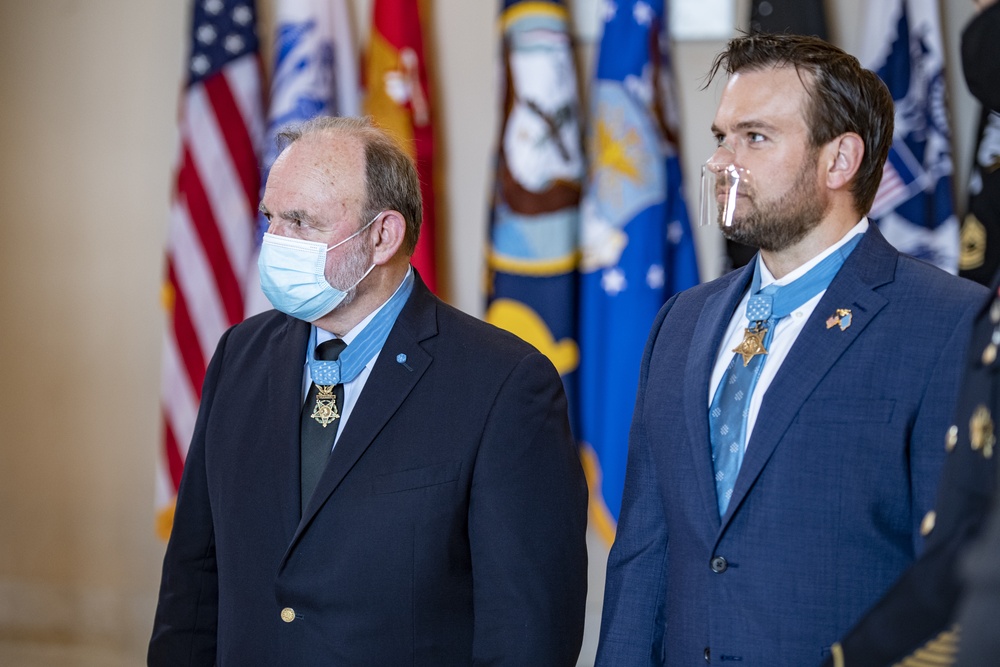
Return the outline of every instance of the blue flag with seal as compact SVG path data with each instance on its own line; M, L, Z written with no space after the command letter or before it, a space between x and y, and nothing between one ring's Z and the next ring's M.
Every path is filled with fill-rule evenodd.
M278 0L275 7L274 60L262 171L262 187L266 185L267 175L278 154L277 133L286 126L306 121L316 116L356 116L360 108L359 64L345 0ZM256 263L261 238L268 225L262 215L258 221L257 249L246 301L247 315L271 308L260 289Z
M501 15L503 77L501 125L497 153L488 256L489 273L486 320L517 335L535 346L551 360L563 379L572 406L574 376L580 356L576 340L577 242L581 186L585 173L576 68L567 10L562 1L536 1L504 0Z
M603 5L604 28L591 95L590 171L581 206L580 365L577 411L582 454L590 488L592 525L607 539L612 541L620 510L631 421L643 348L656 313L670 296L699 282L692 232L682 191L667 15L664 1L633 0Z
M865 66L876 72L889 88L895 103L895 127L893 141L878 192L869 215L875 221L886 238L900 251L925 260L953 273L958 271L959 243L959 224L954 211L951 186L953 164L951 156L949 119L945 100L944 55L938 0L896 0L892 2L869 2L864 17L867 29L860 59Z

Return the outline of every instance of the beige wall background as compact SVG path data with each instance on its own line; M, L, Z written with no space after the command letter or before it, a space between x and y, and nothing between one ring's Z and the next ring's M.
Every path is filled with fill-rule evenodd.
M160 431L158 404L160 345L164 323L158 300L175 143L176 111L186 49L189 3L172 0L8 0L0 4L0 290L0 646L0 663L12 646L47 641L121 657L121 664L140 664L151 625L163 548L153 531L154 466ZM438 120L443 142L443 209L447 218L443 261L450 279L449 300L466 311L481 315L481 275L491 157L497 125L495 2L436 0L431 42L437 46ZM688 201L696 203L697 167L713 148L709 129L718 91L699 91L703 73L722 43L676 43ZM972 14L972 2L942 2L953 123L958 207L962 207L977 108L962 82L958 54L958 33ZM829 0L834 42L857 52L861 0ZM589 664L595 646L606 550L594 543L591 610L582 664ZM697 230L703 278L719 274L721 245L715 229ZM351 6L360 42L366 34L371 0L353 0ZM261 0L263 21L273 16L273 0ZM583 66L589 70L592 48L583 44ZM743 17L746 0L737 0Z

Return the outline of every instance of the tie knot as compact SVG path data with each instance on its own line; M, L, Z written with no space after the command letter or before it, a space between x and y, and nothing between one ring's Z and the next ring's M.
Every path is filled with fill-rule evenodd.
M318 345L315 351L315 355L318 360L329 361L336 361L347 345L341 338L334 338Z

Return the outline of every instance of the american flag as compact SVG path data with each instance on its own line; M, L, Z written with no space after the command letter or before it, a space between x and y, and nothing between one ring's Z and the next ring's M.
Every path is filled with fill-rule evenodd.
M175 188L172 195L163 298L167 319L163 355L161 400L164 422L163 444L157 472L157 532L165 538L170 534L174 502L195 421L207 364L223 331L244 318L244 288L250 272L256 270L252 262L260 182L259 151L264 127L260 69L254 0L196 0L193 5L191 43L186 86L183 90L179 113L180 146L177 158Z

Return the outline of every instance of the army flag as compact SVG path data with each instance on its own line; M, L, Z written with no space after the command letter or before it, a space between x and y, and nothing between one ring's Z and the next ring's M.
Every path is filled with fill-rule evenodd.
M580 361L578 403L579 437L590 489L593 524L609 541L613 536L621 504L630 425L644 345L656 313L672 294L697 284L698 277L693 240L682 191L669 39L666 23L667 9L663 0L629 0L603 5L603 32L591 94L591 121L588 141L590 168L581 207Z
M867 31L860 59L865 66L877 72L889 88L895 103L895 128L893 142L878 192L869 215L879 226L884 235L900 251L928 261L952 273L958 270L959 238L958 222L954 212L951 189L953 166L951 155L949 122L945 100L944 55L937 0L896 0L867 3L864 17Z
M278 154L277 135L282 128L306 121L316 116L356 116L360 110L360 74L358 56L345 0L279 0L276 5L274 41L274 65L272 74L266 136L262 169L262 189L265 184L269 170ZM254 269L247 290L247 315L254 314L271 308L259 285L259 277ZM259 244L268 223L261 215L255 257L259 252Z
M419 241L411 262L431 290L437 290L435 254L435 179L432 98L428 73L423 26L428 19L428 4L419 0L374 0L370 38L365 68L365 112L373 117L377 124L397 138L415 161L419 175L423 205L423 219Z
M489 284L485 319L533 344L551 360L563 378L572 401L572 377L578 366L579 352L576 340L577 259L578 207L585 170L576 68L566 6L561 1L505 0L500 14L502 73L502 118L497 153L488 256Z

